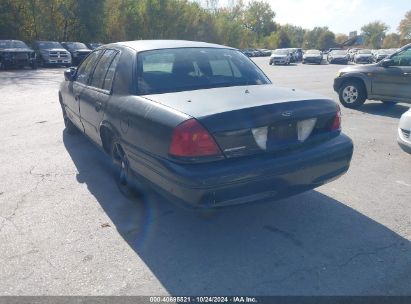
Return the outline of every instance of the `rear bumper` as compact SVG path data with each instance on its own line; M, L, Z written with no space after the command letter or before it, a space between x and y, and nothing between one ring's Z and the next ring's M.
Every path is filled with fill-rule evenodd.
M341 134L334 138L317 146L281 155L263 155L224 160L211 163L191 165L174 163L167 161L149 161L128 153L130 158L130 166L134 172L138 172L140 176L147 180L170 199L177 200L200 207L215 207L243 203L270 198L281 198L312 189L337 178L348 170L353 152L353 145L351 139Z

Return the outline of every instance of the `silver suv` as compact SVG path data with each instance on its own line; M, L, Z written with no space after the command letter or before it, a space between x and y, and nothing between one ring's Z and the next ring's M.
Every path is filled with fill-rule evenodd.
M364 104L366 99L375 100L379 100L385 103L394 103L398 102L411 103L411 44L408 44L393 54L384 59L378 63L364 66L351 66L340 70L334 80L334 89L339 95L339 99L342 105L348 108L357 108Z

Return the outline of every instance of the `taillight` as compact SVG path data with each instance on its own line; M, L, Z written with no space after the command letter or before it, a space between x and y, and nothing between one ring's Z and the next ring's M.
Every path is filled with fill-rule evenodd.
M174 156L181 157L193 157L212 156L216 156L221 155L221 151L213 138L209 133L199 122L194 119L190 119L178 125L175 129L173 133L169 150L169 154Z
M341 130L341 111L339 106L337 103L337 112L332 125L331 127L331 131L334 131Z

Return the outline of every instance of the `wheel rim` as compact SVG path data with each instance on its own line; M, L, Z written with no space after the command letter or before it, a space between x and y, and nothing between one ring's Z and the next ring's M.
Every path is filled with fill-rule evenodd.
M119 181L120 185L124 186L127 185L128 171L128 162L124 152L120 145L116 143L113 148L113 159L116 165L118 166L120 171L119 176Z
M357 101L359 94L358 89L354 86L349 86L345 87L342 93L343 100L347 103L353 103Z

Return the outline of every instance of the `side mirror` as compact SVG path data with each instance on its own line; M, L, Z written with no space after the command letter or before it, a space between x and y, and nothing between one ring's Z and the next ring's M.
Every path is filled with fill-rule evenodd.
M68 81L73 81L75 80L76 72L77 72L77 68L75 67L70 67L70 68L65 70L64 72L65 80Z
M391 59L386 59L388 58L384 59L381 62L381 66L386 67L392 66L394 63L395 62Z

